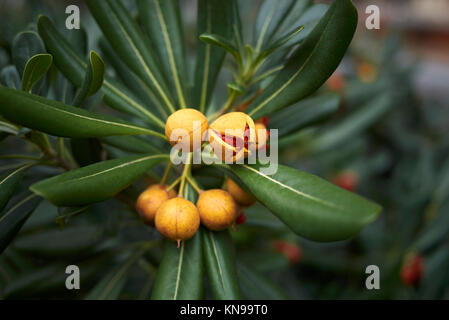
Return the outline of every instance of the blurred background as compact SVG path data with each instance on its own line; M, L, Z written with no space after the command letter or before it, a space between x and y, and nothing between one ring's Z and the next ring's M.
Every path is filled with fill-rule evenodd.
M260 204L244 210L247 218L232 234L237 245L238 267L243 294L250 299L449 299L449 0L355 0L359 15L359 23L355 37L342 64L317 94L300 102L305 108L319 105L334 111L324 122L295 125L295 133L287 127L279 127L276 115L269 119L268 126L280 130L280 162L319 175L347 189L377 201L385 208L379 219L351 240L334 243L315 243L296 236ZM5 298L84 298L99 280L110 257L117 239L146 239L157 236L153 230L144 230L134 217L108 202L94 206L90 215L74 213L68 222L61 218L61 213L47 203L42 204L27 223L14 243L0 257L0 297ZM11 53L14 39L20 31L35 30L38 14L47 14L64 32L65 6L76 3L81 9L81 24L87 35L87 48L102 51L98 44L100 31L81 1L0 0L0 71L13 63ZM138 263L116 297L134 299L148 297L160 254L156 248L148 263ZM196 44L196 0L181 0L188 57L193 57ZM54 276L56 267L71 263L82 264L86 284L80 292L68 291L62 284L66 275ZM260 0L239 0L246 42L251 43ZM366 7L374 4L380 8L380 30L369 30L365 27ZM367 265L378 265L381 277L379 290L367 290L365 285ZM316 5L305 24L311 29L331 1L316 1ZM220 77L215 98L219 103L225 99L230 72L225 70ZM1 144L0 155L21 148L14 139L6 139ZM125 1L126 6L136 14L136 9L132 1ZM100 97L94 97L90 103L102 107ZM0 167L7 167L11 162L0 159ZM206 186L213 183L206 176L201 182Z

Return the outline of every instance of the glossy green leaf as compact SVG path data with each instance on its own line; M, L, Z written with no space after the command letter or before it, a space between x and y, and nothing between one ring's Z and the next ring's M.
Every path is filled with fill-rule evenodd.
M31 57L26 63L22 79L22 90L27 92L31 91L32 87L46 74L50 67L52 63L53 57L49 54L38 54Z
M256 199L282 220L290 229L299 235L315 241L332 241L343 240L355 235L365 226L376 219L382 208L378 205L355 194L340 188L314 175L278 164L277 172L269 176L261 171L262 165L237 165L231 167L231 171L243 182Z
M201 299L203 296L203 272L202 243L201 238L204 231L201 227L192 238L186 241L182 241L179 249L175 242L167 240L164 245L164 251L161 263L156 274L155 282L152 291L151 299L156 300L186 300ZM196 203L197 195L193 188L189 185L185 187L184 198Z
M128 279L130 269L134 266L136 262L140 259L145 251L143 250L138 250L137 252L130 256L118 266L104 276L100 282L93 288L85 298L85 299L90 300L116 300L119 296Z
M264 0L260 6L258 14L255 25L255 40L256 38L255 49L256 51L260 52L264 44L266 44L269 40L274 34L279 27L281 23L288 13L294 2L289 0L280 1L276 1Z
M42 97L8 88L4 87L0 87L0 98L2 105L0 112L6 119L29 128L34 129L57 136L80 138L87 137L98 137L112 135L138 135L142 134L153 135L165 139L164 135L146 128L137 126L128 122L110 117L97 114Z
M95 51L91 51L89 55L89 62L83 82L83 83L73 102L73 105L79 107L85 102L85 100L97 92L101 87L103 83L105 71L105 64L103 60Z
M215 46L199 41L197 48L193 99L194 103L202 113L206 111L213 93L219 72L221 68L225 55L225 51ZM198 37L205 33L215 34L227 38L231 38L233 22L232 24L233 1L209 0L198 0L197 33Z
M168 161L169 155L147 155L145 156L132 156L100 162L84 167L76 169L42 181L35 184L30 187L32 191L58 206L79 206L91 203L102 201L112 197L135 181L148 170L161 161Z
M106 39L102 38L99 43L101 49L107 61L108 65L112 66L115 70L118 78L127 88L132 90L136 94L136 98L146 102L146 106L155 111L165 120L168 116L168 112L158 100L153 92L137 75L130 70L107 41ZM107 96L104 101L110 100ZM120 105L116 108L120 110ZM127 113L133 113L132 111ZM130 94L128 90L128 94Z
M279 35L286 34L292 31L299 25L304 24L300 20L306 14L306 10L312 5L313 1L311 0L294 0L292 5L289 9L285 17L280 22L278 27L276 31L272 36L270 40L274 41Z
M0 177L0 212L2 211L17 188L25 173L31 167L30 163L8 172Z
M180 15L180 10L178 0L138 0L137 4L142 23L153 45L154 50L158 53L159 60L164 74L169 76L171 85L175 90L179 106L183 107L187 106L187 102L185 86L186 80L185 53L183 33L183 28Z
M15 66L11 65L10 65L3 68L0 73L0 84L1 84L8 87L19 90L21 89L21 80L18 72Z
M86 253L94 247L98 242L102 235L101 231L95 226L75 226L62 229L63 230L55 229L20 236L14 243L14 247L22 252L41 257L54 257L71 256L78 254Z
M87 66L84 60L73 50L71 45L60 34L47 17L40 15L37 23L39 32L48 50L53 56L54 62L61 72L77 87L81 87ZM103 85L102 90L105 102L110 106L122 112L128 113L149 121L157 125L161 128L165 128L165 123L163 122L151 112L139 101L122 85L121 85L106 75Z
M271 43L262 49L261 55L259 56L264 57L270 54L277 49L284 45L288 42L300 32L304 29L304 26L300 26L298 27L284 35L277 40Z
M167 86L156 61L150 49L150 44L135 21L120 1L114 0L97 1L95 0L87 0L86 3L91 13L102 30L105 36L125 63L144 81L149 85L160 100L170 111L174 112L175 108L172 100L168 93Z
M30 215L31 215L39 203L41 199L33 194L29 194L16 203L11 206L6 212L1 213L0 220L0 255L9 244L14 238Z
M19 73L19 75L23 76L26 65L30 58L38 54L45 53L45 48L43 43L41 39L37 33L33 31L25 31L20 33L14 38L11 50L14 63Z
M333 93L327 93L318 96L307 98L272 115L269 119L269 127L271 128L278 129L278 135L282 136L320 122L328 118L338 110L340 99L338 95Z
M248 114L254 118L265 116L294 103L316 91L336 69L344 55L351 41L357 25L357 11L350 0L339 0L332 3L326 14L305 40L295 51L281 71L255 100L248 110Z
M234 247L231 237L228 230L218 232L214 232L205 229L202 235L204 258L209 281L214 299L227 300L241 299L240 289L239 284L236 267Z
M101 142L114 147L118 148L118 149L134 153L144 153L155 154L162 153L162 151L148 142L138 137L130 136L111 136L109 137L105 137L101 138Z
M272 281L265 275L238 261L237 265L238 275L242 290L242 295L251 300L285 300L289 298L282 288L281 288L276 284Z

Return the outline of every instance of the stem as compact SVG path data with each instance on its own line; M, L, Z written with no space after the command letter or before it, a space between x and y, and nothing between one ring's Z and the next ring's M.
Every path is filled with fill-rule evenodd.
M170 186L166 188L166 191L170 191L172 189L181 181L181 177L178 177Z
M201 190L194 179L189 175L187 175L187 179L189 183L195 190L198 194L202 193L204 191L202 190Z
M165 182L168 176L170 169L172 165L172 164L170 160L166 167L161 180L160 184L163 185L164 185Z
M181 182L178 194L181 196L184 188L187 175L190 173L191 163L193 153L190 152L187 156L187 162L184 167L183 170L181 177Z

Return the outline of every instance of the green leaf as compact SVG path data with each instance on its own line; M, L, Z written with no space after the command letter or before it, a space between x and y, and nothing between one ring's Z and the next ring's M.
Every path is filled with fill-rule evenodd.
M97 163L70 171L34 184L30 188L32 191L58 206L79 206L101 201L108 199L127 187L135 181L148 170L161 161L168 160L169 155L147 155L145 156L131 156L118 159L109 160Z
M20 127L15 125L12 123L8 121L7 121L1 117L0 118L0 132L8 133L9 134L16 135L19 133L20 129Z
M102 157L101 153L102 151L102 146L99 140L95 138L83 138L81 139L73 138L69 140L73 156L77 163L81 166L85 166L101 161Z
M341 121L336 124L331 125L322 132L318 132L313 138L305 144L304 148L309 153L314 153L323 152L327 150L341 146L341 144L351 140L356 136L361 134L365 130L371 126L389 111L393 106L391 94L389 92L385 92L361 108L357 109L353 113L348 115ZM286 144L286 141L280 141L279 143Z
M29 194L18 202L13 205L5 212L0 216L0 255L9 244L14 238L30 215L31 215L39 203L41 199L33 194Z
M116 72L116 75L127 88L132 90L136 95L136 97L142 101L146 101L151 110L156 110L160 116L165 120L168 116L167 110L164 107L158 100L153 92L137 75L130 70L107 41L103 38L101 38L99 44L102 51L109 65L112 65ZM147 101L152 101L150 106ZM104 100L110 100L106 96ZM120 109L120 105L116 109ZM127 113L133 113L132 111Z
M248 299L253 300L285 300L290 298L284 291L284 290L264 275L244 264L238 261L237 266L238 274L241 285L242 290L242 294Z
M85 102L85 100L97 92L101 87L103 83L105 71L105 65L103 60L96 52L92 50L89 55L89 63L83 83L79 91L75 97L73 104L74 106L79 107Z
M282 34L286 34L292 31L296 28L295 26L303 24L300 20L306 14L306 10L312 5L313 1L311 0L294 0L292 5L289 9L286 15L282 20L276 31L270 39L272 41L277 38L277 35Z
M231 167L231 171L242 181L255 198L277 216L293 231L299 235L315 241L334 241L346 239L356 234L363 227L376 219L382 208L378 205L355 194L340 188L314 175L281 165L278 166L276 173L267 175L261 171L262 165L236 165Z
M119 296L128 279L129 273L131 268L142 256L145 251L143 250L138 250L136 253L130 256L122 263L116 267L111 271L105 275L101 281L93 288L85 298L87 300L116 300Z
M38 232L20 236L14 243L14 247L23 252L32 255L36 255L40 257L53 257L72 256L76 254L85 254L95 246L102 236L101 231L97 226L76 226L65 228L63 230L55 229Z
M230 41L220 35L208 33L204 33L199 36L200 40L208 44L223 48L224 49L232 55L233 55L236 60L241 66L242 62L241 57L239 53L239 52Z
M122 150L134 153L143 153L154 154L163 153L160 149L156 147L144 140L140 138L132 136L111 136L109 137L104 137L99 140L104 143L119 149Z
M234 246L228 230L217 232L213 232L205 229L202 236L203 244L203 252L208 276L213 295L215 299L226 300L233 300L241 298L239 284L236 268Z
M45 48L43 43L41 39L37 33L33 31L25 31L20 33L14 38L11 50L13 60L19 74L23 77L26 65L30 58L38 54L45 53Z
M38 54L31 57L26 64L23 75L22 80L22 90L27 92L31 91L32 87L42 78L43 78L49 69L52 63L53 57L49 54Z
M263 48L262 48L260 56L262 58L266 57L268 55L285 44L298 34L300 32L304 29L304 26L300 26L289 32L282 36L282 37Z
M30 164L27 164L4 174L0 178L0 212L2 211L17 188L25 173L31 166Z
M184 41L178 0L138 0L137 4L142 23L153 45L154 50L158 53L158 57L164 74L169 76L172 86L175 90L179 106L183 107L187 107L187 101L185 95L186 74Z
M274 112L300 100L311 94L319 88L335 70L343 57L356 29L357 21L357 11L350 0L339 0L332 3L326 14L301 45L296 50L290 58L283 69L254 101L248 110L248 114L256 119Z
M193 97L195 106L198 106L199 110L204 113L206 111L213 93L219 72L222 66L225 55L225 51L220 48L202 42L198 42L195 72L194 90ZM198 37L204 33L215 34L227 38L232 37L232 19L233 1L209 0L198 0L197 33Z
M278 135L282 136L320 122L327 119L338 110L340 99L338 95L333 93L327 93L317 96L307 98L270 116L269 123L269 127L272 128L278 129Z
M144 134L153 135L165 139L164 135L149 129L143 128L122 120L89 112L75 107L66 105L60 102L24 92L4 87L0 87L0 98L2 105L0 112L6 119L29 128L38 130L52 135L77 138L90 137L98 137L112 135L135 135Z
M242 28L239 9L239 5L238 1L232 1L233 18L232 25L232 33L234 41L237 47L239 52L242 57L244 56L244 52L243 37Z
M186 241L182 241L179 249L174 242L167 240L164 245L164 251L161 263L156 274L155 282L152 291L151 299L156 300L184 300L201 299L203 296L203 280L202 245L201 236L204 231L201 227L192 238ZM196 203L197 195L192 187L189 185L185 187L184 198Z
M71 45L62 37L47 17L40 15L37 23L39 32L49 52L53 55L54 61L59 70L77 87L81 87L87 66L84 60L73 50ZM102 90L105 102L110 106L120 111L134 115L157 125L161 128L165 128L165 123L163 122L138 101L133 96L124 86L120 85L110 77L106 76L103 85Z
M260 52L263 45L267 43L274 34L279 27L281 23L288 13L294 1L285 0L283 1L276 1L264 0L260 6L258 14L255 25L255 40L256 38L255 51Z
M226 84L228 85L227 86L229 91L235 91L237 95L240 95L244 93L245 92L245 88L241 86L234 82L230 82Z
M0 73L0 84L4 85L5 86L19 90L20 90L21 86L21 82L20 77L17 70L15 66L11 65L10 65L3 68Z
M144 81L151 87L158 98L171 112L175 111L173 102L167 93L169 92L158 66L157 62L152 54L148 40L143 34L136 22L125 8L120 1L112 0L99 1L93 0L87 0L86 3L91 13L102 30L105 36L125 63Z

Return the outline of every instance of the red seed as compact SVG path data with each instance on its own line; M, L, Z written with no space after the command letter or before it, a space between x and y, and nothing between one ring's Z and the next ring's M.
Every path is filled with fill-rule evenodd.
M236 220L236 224L239 225L245 223L247 218L245 214L243 212Z

